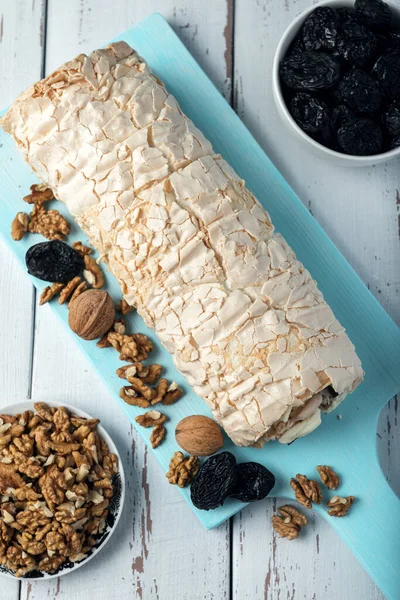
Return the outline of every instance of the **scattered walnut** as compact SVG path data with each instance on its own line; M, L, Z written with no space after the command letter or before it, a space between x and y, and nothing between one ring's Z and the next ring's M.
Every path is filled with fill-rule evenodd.
M311 508L311 501L315 503L320 504L322 499L322 493L319 484L314 480L309 480L306 476L301 474L297 474L296 479L292 478L290 481L290 485L295 492L296 500L307 508Z
M192 456L184 456L182 452L175 452L170 462L169 469L166 476L171 484L177 485L182 488L191 483L191 482L198 472L200 465L199 458Z
M151 444L153 449L157 448L160 445L166 434L166 430L164 426L162 425L156 425L153 430L150 437L150 442Z
M31 194L24 196L23 200L29 204L39 205L51 200L54 199L54 194L51 189L44 184L34 184L30 186Z
M347 498L339 496L334 496L328 501L327 505L328 509L328 513L330 516L339 517L345 516L348 512L351 506L355 500L355 496L348 496Z
M134 307L128 304L126 300L124 299L122 299L117 305L117 311L123 313L121 314L126 315L128 314L134 310Z
M81 560L96 542L95 536L104 530L109 506L113 493L112 477L118 472L118 461L116 456L110 452L106 442L100 438L96 431L97 419L86 419L72 415L64 407L52 408L43 403L36 403L37 414L27 411L21 415L0 415L0 437L6 438L0 449L0 493L3 501L0 506L0 563L15 571L17 576L22 576L34 569L52 571L66 560Z
M107 340L120 354L120 360L130 362L140 362L148 357L149 352L152 350L152 342L145 336L141 334L133 334L127 335L118 333L114 331L108 332Z
M325 465L323 466L321 465L316 467L322 481L328 489L332 490L336 490L338 487L340 482L339 477L329 466Z
M170 405L176 402L182 395L182 390L178 387L176 383L169 384L166 379L161 379L158 384L156 388L156 394L151 403L154 405L160 402L164 405Z
M116 373L120 378L128 380L130 383L132 377L141 379L142 382L146 384L154 384L159 378L161 374L162 370L162 366L157 364L153 364L148 366L145 366L140 362L131 364L122 367L117 370Z
M15 217L13 221L12 220L11 233L12 239L16 241L20 241L28 230L29 222L29 215L23 212L19 212Z
M58 301L60 305L64 304L72 294L74 291L82 281L81 277L80 276L76 276L65 285L62 290L59 296L59 300Z
M83 243L79 241L72 243L72 247L83 257L86 255L90 254L92 253L92 249L89 247L82 244Z
M87 289L87 285L85 281L82 281L75 289L71 297L70 298L68 305L68 309L69 308L71 304L75 299L76 298Z
M40 299L39 304L42 305L48 302L61 292L62 289L64 288L65 284L61 283L54 283L50 286L47 286L43 291L40 297Z
M100 267L94 259L86 253L84 256L85 268L83 274L86 280L93 288L97 289L101 288L104 284L104 277L102 271Z
M126 332L126 327L125 322L123 319L119 319L115 321L114 320L113 329L116 333L122 334L125 334Z
M38 233L50 240L54 240L56 239L61 240L70 233L70 226L66 219L56 210L48 210L42 205L35 205L30 215L30 220L28 228L29 232L34 233Z
M135 420L140 425L145 428L154 427L162 424L168 420L167 416L155 410L151 410L141 415L137 416Z
M294 507L287 505L278 508L279 515L274 515L272 518L272 524L273 528L281 537L285 537L291 540L297 538L301 530L301 527L307 525L308 521L305 515L304 515Z

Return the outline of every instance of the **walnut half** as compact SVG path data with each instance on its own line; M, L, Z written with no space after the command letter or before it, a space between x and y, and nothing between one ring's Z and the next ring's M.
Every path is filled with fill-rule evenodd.
M289 505L285 505L277 509L279 514L272 517L272 524L273 528L281 537L285 537L292 540L298 537L302 526L306 526L308 522L307 517L294 507Z
M351 505L356 501L354 496L343 497L339 496L334 496L327 502L328 511L328 515L336 517L341 517L346 515L350 509Z
M182 452L175 452L170 462L169 469L166 476L171 484L177 485L182 488L190 484L198 472L199 471L200 463L198 458L193 456L184 456Z
M295 493L296 500L305 507L310 509L312 505L311 502L318 504L320 504L322 500L322 493L319 484L314 480L309 480L305 475L301 474L297 474L295 480L293 477L290 481L290 484Z

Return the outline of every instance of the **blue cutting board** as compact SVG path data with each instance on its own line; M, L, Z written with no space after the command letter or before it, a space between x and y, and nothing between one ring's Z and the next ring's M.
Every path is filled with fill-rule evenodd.
M351 548L388 598L400 599L400 583L398 567L400 556L400 502L383 477L376 451L376 425L381 408L400 389L400 332L308 211L192 57L161 15L154 14L114 40L124 40L142 54L179 102L183 110L211 141L213 145L246 181L248 186L269 212L276 227L284 236L316 280L325 297L357 348L366 372L365 381L339 409L344 418L338 420L335 413L324 417L322 425L312 434L288 446L270 442L263 450L236 448L227 438L225 448L235 453L238 461L252 460L262 462L276 474L277 482L272 494L294 498L288 482L298 472L316 477L316 464L330 464L340 473L343 482L338 493L355 495L357 500L349 515L342 519L328 517L325 508L316 506L315 510L326 518ZM0 129L0 231L6 242L23 266L25 253L29 246L40 241L39 236L27 236L18 244L10 238L10 225L17 211L28 210L22 198L36 179L21 157L12 139ZM171 455L178 449L174 439L174 426L186 415L209 412L204 402L194 394L174 367L170 356L159 344L137 315L129 315L127 320L131 327L148 335L157 343L152 359L166 366L166 376L186 388L185 396L176 404L164 409L170 418L167 437L161 446L153 452L166 472ZM143 411L127 405L118 397L122 382L114 373L120 365L117 353L111 349L99 350L94 343L73 337L134 425L134 418ZM205 527L214 528L243 508L243 504L230 499L221 508L208 512L195 510L190 503L189 491L178 488ZM68 309L53 301L50 306L67 326ZM116 300L120 297L119 286L112 276L108 275L108 289ZM75 225L69 237L69 242L85 238ZM150 431L137 427L148 446ZM46 284L32 277L32 282L40 292ZM60 202L57 209L68 214Z

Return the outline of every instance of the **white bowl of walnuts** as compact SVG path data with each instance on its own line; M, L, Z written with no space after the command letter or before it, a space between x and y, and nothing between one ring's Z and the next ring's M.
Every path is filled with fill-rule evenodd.
M0 412L0 574L8 577L44 580L68 574L85 564L102 549L116 528L123 509L125 481L119 454L112 440L98 421L77 408L66 405L25 402L8 406Z

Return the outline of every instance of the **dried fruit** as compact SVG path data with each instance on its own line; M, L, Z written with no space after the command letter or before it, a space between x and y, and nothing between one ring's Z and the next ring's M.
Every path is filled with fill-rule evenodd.
M303 52L302 54L294 55L285 58L280 65L280 75L283 82L286 86L292 89L311 91L316 91L330 88L337 83L340 77L340 66L339 62L327 54L318 52Z
M236 467L236 481L234 489L230 496L242 502L251 502L261 500L267 496L275 485L275 478L272 472L262 465L255 462L240 463Z
M329 109L325 102L306 92L297 92L293 97L290 104L290 111L293 117L302 129L309 134L314 134L321 130L329 122Z
M379 84L381 92L386 98L394 100L400 97L400 52L393 51L382 55L376 63L372 71L372 74Z
M336 9L336 12L338 16L341 23L344 23L350 20L354 20L356 18L356 14L354 9L349 7L340 7Z
M304 46L307 51L314 51L323 50L328 52L333 50L336 46L338 35L338 21L336 11L329 7L319 7L314 10L305 21L302 28L302 37Z
M69 325L74 332L80 337L86 340L93 340L99 338L109 330L113 324L115 316L115 311L113 301L107 292L99 290L87 290L74 299L70 306L69 319Z
M353 20L351 20L343 24L341 31L340 38L337 45L339 55L351 65L361 68L365 68L370 65L378 50L378 40L374 34L363 25Z
M208 456L213 454L223 447L223 437L221 429L215 421L208 417L200 415L194 415L186 417L180 421L176 427L175 434L177 443L188 453L198 456Z
M374 113L379 109L381 102L381 95L377 83L365 72L359 69L353 69L343 77L338 86L338 91L341 99L348 107L356 112L363 113Z
M355 9L356 15L359 20L370 28L380 30L385 28L390 25L392 17L391 11L388 5L381 0L356 0L355 5Z
M400 133L400 102L392 102L391 104L387 105L382 115L383 119L384 127L386 133L390 136L395 136Z
M299 54L302 53L305 49L301 38L299 35L292 43L287 53L287 56Z
M350 119L339 128L337 134L337 140L340 150L347 154L361 156L378 154L382 151L383 141L382 129L371 119L362 119L354 118Z
M207 510L214 509L223 504L223 503L233 490L236 482L236 461L234 456L229 452L223 452L208 458L201 468L191 487L191 499L194 506L201 510Z
M26 264L28 273L42 280L47 281L61 283L66 283L79 274L83 269L84 265L82 257L72 248L67 244L59 240L39 243L30 248L26 254Z

